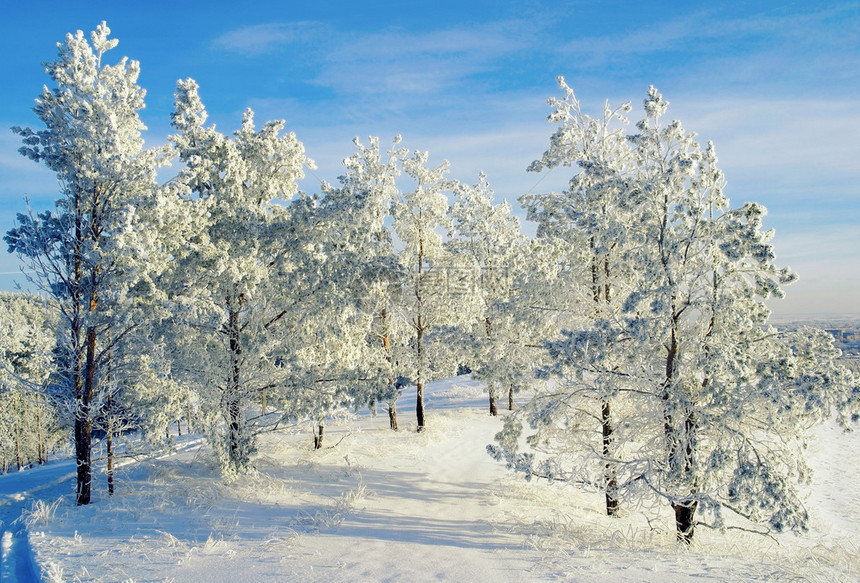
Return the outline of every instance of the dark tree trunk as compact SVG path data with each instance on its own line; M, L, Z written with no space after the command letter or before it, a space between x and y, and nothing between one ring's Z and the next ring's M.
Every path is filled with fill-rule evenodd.
M619 505L617 479L615 470L611 462L613 455L612 447L614 428L612 424L610 403L608 399L602 399L601 406L602 454L605 461L604 470L605 502L607 516L617 516ZM611 297L610 266L608 254L602 258L596 254L596 244L593 236L590 240L590 247L592 251L591 268L593 298L595 305L595 317L600 317L603 311L601 306L605 304L608 310ZM601 285L601 265L602 263L604 280Z
M613 429L611 418L611 408L609 400L603 400L602 408L603 455L605 460L605 489L606 511L608 516L616 516L619 504L616 473L610 461L612 452L611 444L612 446L614 427Z
M496 395L495 386L492 382L488 385L489 403L489 410L491 416L497 416L498 414L497 402Z
M416 413L418 426L417 431L421 433L425 428L424 391L424 381L422 376L423 360L423 342L424 324L422 316L420 312L417 318L417 326L416 345L418 365L416 388Z
M227 305L229 314L228 327L229 346L231 365L231 376L227 389L226 402L228 422L228 447L230 463L237 469L245 463L244 454L242 450L241 385L241 357L242 351L240 333L241 328L239 318L244 299L243 294L237 294L237 298L228 298Z
M396 405L396 401L391 401L388 405L388 412L390 425L390 429L394 431L398 430L397 412Z
M109 495L114 495L114 456L112 435L113 431L112 423L108 420L107 435L107 475L108 491Z
M81 207L82 191L76 187L74 197L74 211L75 230L73 250L73 274L70 290L73 312L71 335L74 341L74 350L72 354L72 378L75 403L75 422L74 426L76 469L76 505L85 505L91 502L91 426L88 393L91 388L92 372L89 365L90 361L89 330L87 334L86 366L82 360L82 354L79 350L83 328L81 311L83 307L83 258L82 243L84 239L83 214ZM94 309L95 296L89 302L90 312Z
M243 464L241 449L241 421L240 400L236 394L230 396L228 407L229 426L228 433L229 453L230 461L237 467Z
M393 359L390 342L390 335L388 317L388 310L384 307L380 313L381 331L380 336L386 360L391 367ZM389 380L389 386L394 385L396 390L395 398L388 402L388 412L390 429L394 431L398 431L398 427L396 403L397 394L401 391L393 378Z
M112 393L110 390L107 395L105 412L106 422L106 426L107 466L107 475L108 493L110 497L114 494L114 462L113 439L113 433L114 425L113 420Z
M422 380L416 383L416 411L418 426L417 432L422 432L425 428L425 414L423 398L423 390L424 388Z
M422 288L423 278L424 243L423 237L419 242L419 248L417 260L417 274L415 291L417 314L413 324L416 332L415 344L417 360L416 389L416 413L418 426L416 431L421 432L425 429L425 415L423 398L424 380L424 353L423 338L425 331L428 327L425 319L423 307L423 292Z
M514 400L514 385L511 383L509 387L508 394L508 410L513 411L515 407Z
M88 418L89 412L78 412L75 423L76 467L77 467L76 478L76 501L77 505L85 505L90 503L91 497L91 431L92 425Z
M91 452L92 446L92 430L91 407L96 391L96 359L97 335L95 327L91 325L86 328L86 354L82 392L77 393L77 414L80 418L80 424L76 423L77 477L77 505L88 505L91 500L92 474ZM87 308L89 315L94 315L98 309L99 299L97 283L100 277L100 265L92 265L90 276L90 285ZM99 206L100 189L96 188L93 193L92 223L87 236L98 242L102 231L100 223L95 214ZM76 248L74 253L76 265L75 269L76 283L80 284L84 281L82 277L80 248ZM80 223L76 223L76 241L81 241L83 232Z
M86 505L90 503L91 499L92 466L91 461L92 437L91 403L95 392L95 373L96 333L94 327L89 327L87 331L86 348L86 362L82 395L78 402L78 408L75 427L76 439L77 482L76 495L76 501L78 505ZM91 311L94 311L95 297L91 301Z
M683 471L688 480L692 480L692 493L694 494L697 486L696 481L693 477L695 448L697 423L695 413L689 410L684 420L684 438L683 447L679 448L683 453ZM697 499L689 498L673 504L676 516L676 524L678 541L688 544L692 542L695 526L694 517L697 507Z
M314 431L314 449L321 449L323 444L324 430L324 426L323 422L319 422L318 427L318 432Z
M678 542L686 544L690 544L693 540L695 525L694 518L697 506L697 501L692 499L688 499L677 502L673 502L672 507L675 513L676 520L677 538Z
M491 416L498 416L496 388L494 383L490 382L488 385L489 409ZM485 334L489 340L492 336L492 323L489 316L485 316Z
M36 409L37 435L37 444L38 464L44 464L47 460L47 445L45 442L45 438L43 428L41 404L37 404Z
M666 436L668 455L668 470L671 475L691 483L691 494L695 493L696 485L693 476L697 420L691 403L672 403L673 397L668 391L678 377L679 331L680 312L675 308L675 298L672 297L672 330L666 358L666 377L663 396L664 404L664 429ZM671 504L676 518L677 541L690 545L693 539L695 525L694 518L698 501L694 498L687 498ZM679 405L683 405L683 428L675 429L676 420L671 411Z
M24 463L23 458L21 447L20 428L20 422L16 422L14 426L14 436L16 457L16 461L17 469L19 470L23 467Z

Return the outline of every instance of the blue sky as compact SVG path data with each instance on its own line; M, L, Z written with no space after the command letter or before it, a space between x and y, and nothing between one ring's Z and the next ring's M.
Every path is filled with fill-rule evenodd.
M140 84L147 89L147 107L142 113L151 146L165 141L177 78L194 77L212 120L225 133L239 127L242 110L252 106L259 120L285 119L319 167L301 185L308 192L319 192L319 179L335 182L354 136L378 135L384 143L400 132L407 147L430 151L432 161L451 160L452 178L475 183L480 170L486 171L498 198L515 202L524 193L563 189L570 174L565 168L535 176L524 169L544 152L554 127L546 123L546 98L559 95L554 77L562 74L588 110L597 112L606 98L614 104L632 100L636 121L649 83L655 85L671 103L668 113L705 140L714 140L733 206L752 199L767 205L766 227L776 229L775 246L779 265L789 265L801 275L784 300L771 304L776 315L860 313L860 49L860 2L684 2L556 1L403 3L399 2L223 2L31 2L5 2L0 28L0 71L5 82L0 97L0 128L38 123L30 108L47 79L39 63L56 58L56 43L78 28L88 32L105 19L120 42L114 60L126 55L141 62ZM19 138L4 128L0 134L0 230L7 231L29 195L35 209L46 208L56 196L57 183L49 172L17 154ZM0 290L22 280L14 257L0 251Z

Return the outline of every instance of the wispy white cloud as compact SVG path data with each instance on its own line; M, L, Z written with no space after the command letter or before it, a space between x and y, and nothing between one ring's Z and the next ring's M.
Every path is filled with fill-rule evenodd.
M246 27L223 34L213 42L216 47L250 57L263 55L302 44L304 58L312 59L317 73L308 81L349 97L385 95L389 103L397 101L398 96L424 94L439 91L472 76L499 67L501 58L532 46L536 25L527 21L503 21L416 32L396 28L367 32L331 29L328 25L313 22L291 23L271 23ZM313 47L312 55L307 55L307 46Z
M500 65L505 57L530 47L531 40L529 32L532 27L528 22L509 21L431 31L416 34L403 31L384 31L354 38L333 50L329 55L316 82L329 87L342 87L374 94L396 92L410 94L437 91L461 81L467 77L492 70Z
M647 22L641 27L610 34L579 37L561 45L562 52L576 55L584 65L601 66L614 61L623 61L643 55L649 55L671 50L698 52L704 50L709 41L725 41L727 46L740 41L761 38L768 39L759 50L766 52L770 46L781 41L798 43L804 46L828 45L835 42L847 42L856 45L858 39L841 39L833 34L833 23L838 22L847 14L856 13L860 8L860 4L853 2L800 12L775 9L750 16L739 17L722 15L714 8L690 12L681 16L660 22Z
M325 23L309 21L290 23L268 23L243 27L223 34L216 38L213 42L214 47L248 56L256 56L276 51L288 46L297 44L314 43L328 36L331 31L329 26Z
M826 177L828 173L847 173L860 174L860 146L857 141L860 130L860 99L848 100L840 99L828 100L785 97L752 99L708 98L691 93L675 99L671 96L669 113L680 118L686 127L697 132L703 140L715 140L718 154L730 154L733 167L740 169L801 169L808 173Z
M681 18L619 33L596 36L584 36L573 39L561 45L559 52L577 57L577 66L602 66L613 61L626 61L638 55L654 53L677 47L680 43L685 43L701 33L702 15L690 15Z

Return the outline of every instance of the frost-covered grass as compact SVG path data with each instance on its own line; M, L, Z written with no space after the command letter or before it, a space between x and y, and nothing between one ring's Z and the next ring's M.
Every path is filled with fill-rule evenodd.
M61 497L51 502L47 502L41 499L35 500L30 509L22 511L21 519L30 531L35 527L50 523L54 519L57 509L64 499Z
M417 435L408 394L400 406L402 430L389 432L386 416L345 417L328 423L323 450L313 451L309 429L265 435L252 474L228 482L221 478L215 458L198 440L165 458L127 464L118 471L116 496L108 498L101 475L93 505L75 507L71 477L29 496L40 470L0 483L4 504L11 505L15 488L46 581L253 581L286 580L318 581L447 580L480 581L560 580L615 581L855 581L860 573L857 542L860 538L860 466L853 457L860 439L829 426L819 429L810 451L818 480L808 503L814 529L806 537L780 536L775 540L740 531L714 532L700 527L692 548L678 548L669 509L650 522L636 508L627 508L614 520L602 514L602 496L561 484L528 483L508 472L484 452L501 422L487 415L481 385L463 377L431 385L428 396L429 426Z

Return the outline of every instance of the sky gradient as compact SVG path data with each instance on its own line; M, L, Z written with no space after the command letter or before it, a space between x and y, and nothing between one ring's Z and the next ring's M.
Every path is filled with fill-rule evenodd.
M571 169L531 174L524 169L545 151L554 126L546 123L548 97L561 95L554 78L562 74L588 111L598 113L604 101L633 103L632 122L642 118L641 103L651 83L671 102L668 115L715 144L733 207L754 200L769 208L764 226L777 230L774 241L778 265L790 265L800 276L783 301L769 302L777 316L860 314L860 2L560 2L436 2L435 6L389 2L253 2L242 7L226 2L89 2L78 4L36 1L6 4L0 26L0 71L5 82L0 98L0 228L5 234L29 197L35 210L50 207L58 192L53 174L16 153L21 140L7 128L18 125L40 128L31 108L43 85L50 81L39 63L56 58L56 43L75 30L91 31L104 19L121 44L109 54L111 63L124 56L141 61L140 85L148 91L143 113L149 146L165 142L177 78L196 78L212 121L225 133L240 127L242 110L253 107L258 122L284 118L319 166L300 185L307 192L319 192L319 180L336 181L342 160L353 152L352 137L379 136L383 144L402 133L405 147L430 151L431 161L450 160L452 177L473 184L485 170L498 199L508 199L522 218L516 199L524 193L564 189ZM13 281L23 281L16 258L4 252L0 254L0 289L13 289Z

